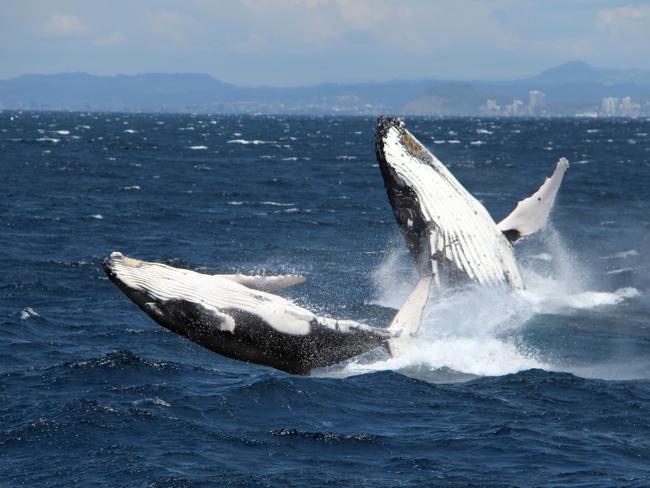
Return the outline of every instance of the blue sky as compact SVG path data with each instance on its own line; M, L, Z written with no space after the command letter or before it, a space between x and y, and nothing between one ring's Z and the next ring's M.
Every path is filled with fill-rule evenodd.
M249 85L285 85L423 78L452 79L506 79L526 76L570 60L580 59L597 66L650 69L650 1L552 0L196 0L117 0L107 1L78 0L0 0L0 79L28 73L83 72L102 74L156 72L204 72L228 82Z

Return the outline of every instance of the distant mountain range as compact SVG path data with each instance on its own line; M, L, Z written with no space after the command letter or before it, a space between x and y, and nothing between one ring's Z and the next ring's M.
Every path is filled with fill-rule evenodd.
M0 109L95 111L233 113L262 113L374 115L380 113L412 115L574 115L578 113L597 114L604 105L602 98L613 97L617 99L630 98L625 104L633 108L630 114L650 113L650 71L596 68L579 61L573 61L545 71L531 78L500 82L420 80L348 84L325 84L297 87L243 87L223 82L205 74L151 74L99 76L82 73L69 73L46 75L26 75L7 80L0 80ZM532 90L543 92L542 96L529 95ZM619 107L617 100L612 106Z

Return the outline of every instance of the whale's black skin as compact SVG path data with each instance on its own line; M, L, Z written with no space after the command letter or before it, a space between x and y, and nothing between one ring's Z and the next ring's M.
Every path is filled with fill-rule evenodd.
M399 179L394 170L387 161L384 152L384 140L389 129L394 126L399 127L401 123L399 118L380 116L377 122L375 141L376 156L384 182L388 197L395 217L417 269L421 275L431 273L431 251L428 239L428 226L420 211L421 205L415 191ZM411 225L406 224L410 221Z
M342 328L319 322L317 315L310 323L310 332L304 335L290 334L279 331L258 315L232 307L219 310L235 320L235 328L231 331L222 329L223 320L207 311L201 305L187 300L179 299L160 301L140 290L131 288L117 276L112 267L112 257L103 260L103 267L110 280L157 323L177 334L187 338L205 348L230 358L268 366L293 374L304 375L314 369L333 365L378 347L388 349L389 334L385 330L368 327Z

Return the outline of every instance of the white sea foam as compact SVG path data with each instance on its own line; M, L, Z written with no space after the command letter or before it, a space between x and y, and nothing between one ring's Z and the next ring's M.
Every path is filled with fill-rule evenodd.
M30 307L27 307L21 311L20 314L20 319L22 320L26 320L32 317L40 317L40 316L34 309Z
M91 215L92 218L100 220L104 218L102 214L95 214Z
M170 403L157 397L147 398L137 400L133 402L133 405L138 406L154 406L171 407Z
M548 253L542 252L542 253L530 256L531 259L534 259L542 261L548 262L552 261L553 257Z
M56 130L55 133L61 135L69 135L70 133L70 131L68 130Z
M133 129L125 129L124 132L129 134L133 134L137 133L137 131Z
M639 256L639 252L634 249L630 249L632 250L622 251L612 255L601 257L600 259L608 260L611 259L623 259L625 258Z
M208 148L207 146L203 145L192 145L194 146L189 146L189 149L194 150L207 150Z
M631 272L635 270L634 269L630 267L626 267L624 268L614 269L606 272L606 275L614 275L623 273L627 272Z
M414 367L422 379L440 377L440 371L446 371L444 381L460 381L472 376L488 376L508 374L531 368L571 371L579 375L581 370L564 365L559 357L555 362L553 351L539 351L523 342L521 331L535 316L548 314L573 315L587 309L596 311L602 308L611 307L642 294L634 287L625 287L610 291L597 290L591 283L590 274L567 250L557 233L550 229L545 232L545 252L530 256L528 260L521 259L520 263L532 263L521 269L528 288L516 292L500 289L471 286L455 290L432 290L431 298L424 315L420 332L410 345L407 353L395 358L382 357L370 363L362 357L346 365L336 376L354 375L379 370L399 370L408 375ZM401 249L387 254L383 262L372 275L376 291L375 304L399 309L412 289L417 279L410 257ZM423 375L423 369L429 372Z
M263 201L259 203L263 205L274 206L283 206L290 207L296 204L292 203L284 203L272 201Z
M239 139L232 139L227 141L227 143L234 144L241 144L246 145L253 144L251 145L270 144L274 144L278 142L276 141L255 140Z
M126 186L121 188L121 189L126 191L141 190L141 187L138 185L134 185L130 186Z

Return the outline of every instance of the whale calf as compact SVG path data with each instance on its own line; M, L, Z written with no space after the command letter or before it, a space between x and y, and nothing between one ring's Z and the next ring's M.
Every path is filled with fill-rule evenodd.
M401 354L417 330L428 298L431 276L426 276L421 279L387 328L372 327L358 322L319 316L272 292L303 282L304 277L292 275L272 276L210 275L173 267L163 264L138 260L114 252L102 262L104 269L110 280L155 321L164 327L212 351L231 358L265 365L294 374L308 374L312 369L333 365L378 347L384 348L393 356Z
M559 160L553 173L532 196L519 202L511 214L497 224L482 204L463 187L448 169L409 132L399 118L382 116L378 120L376 130L376 156L394 214L420 276L432 274L439 286L441 278L447 282L469 281L484 285L507 286L518 290L525 286L511 245L523 237L535 233L545 225L569 163L564 157Z

